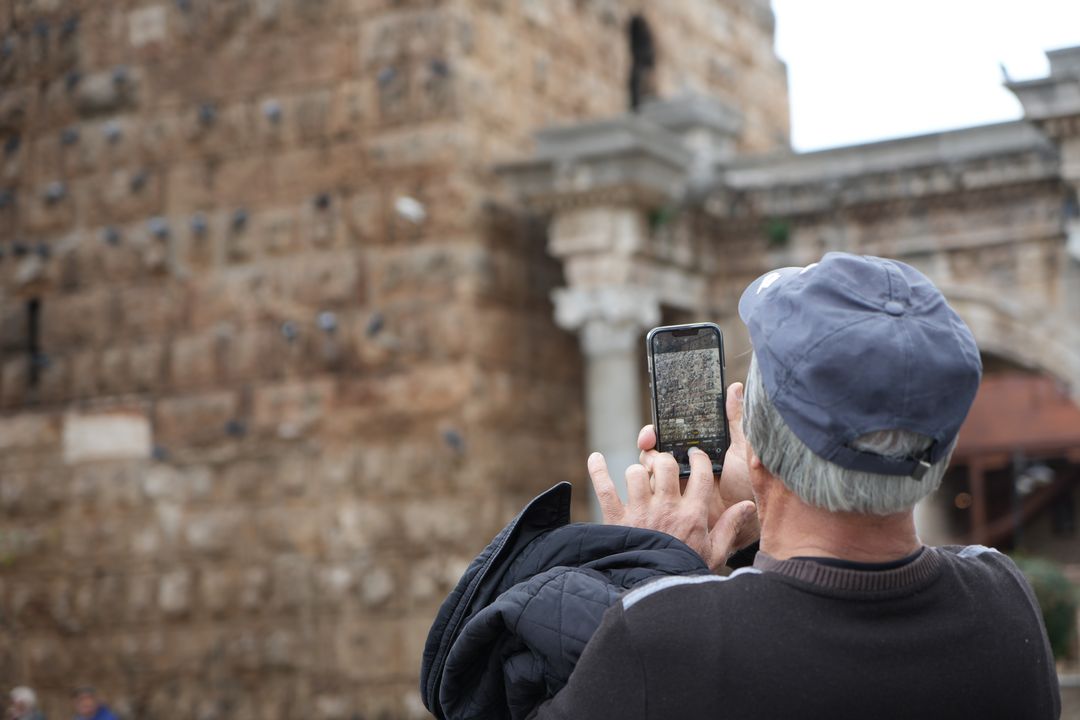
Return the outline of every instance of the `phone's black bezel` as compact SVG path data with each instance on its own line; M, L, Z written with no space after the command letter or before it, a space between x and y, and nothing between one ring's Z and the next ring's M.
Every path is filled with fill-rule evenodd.
M663 326L654 328L646 335L647 359L650 382L650 394L652 410L652 421L656 437L656 449L663 452L658 417L658 401L656 393L657 383L656 384L653 341L656 335L667 332L677 332L706 329L715 332L718 340L718 351L720 355L721 371L721 395L720 412L726 441L719 458L712 458L713 472L718 475L722 472L723 464L731 442L730 431L726 411L726 368L722 330L717 324L705 322ZM689 464L679 463L680 477L688 477L690 473Z

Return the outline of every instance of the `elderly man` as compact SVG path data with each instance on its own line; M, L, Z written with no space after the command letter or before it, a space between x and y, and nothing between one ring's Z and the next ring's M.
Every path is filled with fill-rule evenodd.
M20 686L12 689L10 693L10 706L8 716L11 720L44 720L42 713L38 710L36 693L30 688L25 686Z
M916 535L913 506L938 487L980 379L981 363L972 334L928 279L908 265L883 259L831 253L814 265L768 273L745 290L738 307L755 346L745 390L736 383L728 392L732 443L719 484L714 482L709 459L700 451L691 454L692 473L683 490L673 457L655 452L651 426L640 434L641 464L627 469L628 505L619 500L601 455L590 456L588 466L607 522L661 530L682 539L716 570L760 529L760 550L752 566L728 575L665 577L634 589L607 611L564 689L532 715L538 718L658 718L1055 718L1061 713L1056 673L1036 602L1022 575L1008 558L986 547L925 547Z

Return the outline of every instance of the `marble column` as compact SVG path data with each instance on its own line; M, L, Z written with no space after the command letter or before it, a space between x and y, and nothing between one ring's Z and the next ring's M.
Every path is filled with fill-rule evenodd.
M636 435L646 420L648 380L643 359L645 332L661 323L661 307L700 312L706 305L705 277L685 242L658 237L649 218L659 210L678 211L691 191L691 185L706 185L714 164L734 149L738 113L712 99L689 96L651 104L641 112L539 131L533 156L496 168L525 209L549 217L548 252L562 263L565 286L552 292L557 325L579 335L584 362L588 449L604 453L617 487L625 498L624 470L637 461ZM599 520L599 507L593 498L593 515Z
M949 531L947 512L953 501L952 497L947 497L947 491L940 489L921 501L915 506L914 519L919 539L925 544L934 546L962 542L963 538L954 537Z
M556 322L563 328L578 333L585 364L587 443L589 452L598 451L604 454L619 494L626 500L624 470L637 461L636 436L647 418L642 416L649 384L641 357L645 350L643 336L647 330L659 324L660 310L658 301L646 291L623 287L602 288L560 288L553 293ZM600 520L600 508L590 487L592 515L595 520Z

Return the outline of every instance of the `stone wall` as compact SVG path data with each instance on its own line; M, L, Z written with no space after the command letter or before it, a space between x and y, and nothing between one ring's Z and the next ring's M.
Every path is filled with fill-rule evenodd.
M478 160L519 160L530 155L533 133L540 128L563 125L585 118L606 118L628 111L628 81L631 59L626 29L635 14L646 19L655 43L655 87L658 97L671 98L693 93L720 98L744 116L738 147L746 153L788 148L789 120L786 69L773 50L774 19L768 0L681 0L669 4L637 0L469 0L462 11L472 20L474 45L462 60L461 72L471 100L463 104L471 128L483 134Z
M787 142L784 70L772 53L768 4L696 0L678 3L332 0L14 0L0 6L0 660L0 679L35 686L52 718L68 712L68 690L92 682L123 715L144 718L402 717L423 714L416 691L420 649L435 610L467 561L527 498L556 481L583 479L582 369L577 340L553 325L550 290L563 284L560 265L546 254L544 227L502 210L492 162L521 155L537 127L623 111L626 105L627 23L634 8L644 11L659 40L658 86L664 94L702 87L738 100L750 122L742 144L759 149Z

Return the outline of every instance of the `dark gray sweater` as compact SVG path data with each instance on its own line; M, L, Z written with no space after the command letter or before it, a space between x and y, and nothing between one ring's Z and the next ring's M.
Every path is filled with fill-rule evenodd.
M804 559L780 561L760 552L753 565L729 576L673 577L654 581L630 592L608 610L601 625L585 649L567 687L532 715L536 720L746 718L850 718L884 720L890 718L1057 718L1061 712L1057 677L1041 617L1030 587L1011 560L990 548L973 546L928 548L907 564L891 569L855 569Z

